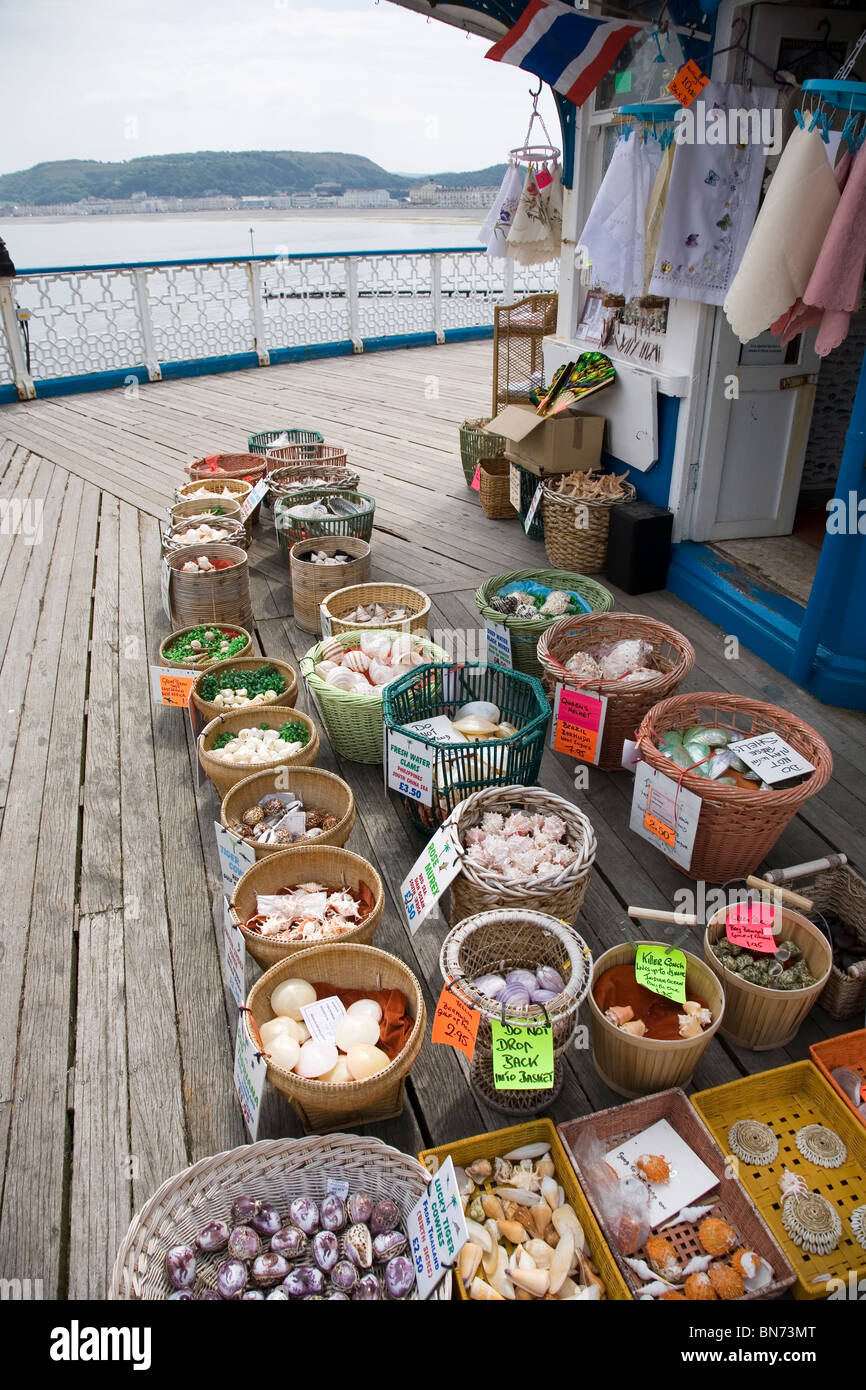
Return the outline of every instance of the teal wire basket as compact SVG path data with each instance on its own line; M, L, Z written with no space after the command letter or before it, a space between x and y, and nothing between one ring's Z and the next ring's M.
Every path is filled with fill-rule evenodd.
M386 686L383 692L383 716L385 731L394 730L412 742L433 750L433 806L426 806L416 799L397 793L414 825L428 833L443 821L458 803L483 788L501 785L534 785L538 780L551 710L540 681L517 671L482 663L453 665L436 663L422 666ZM511 738L430 744L407 725L441 715L453 717L460 705L476 700L490 701L499 707L501 720L514 725L519 732Z
M309 444L324 443L324 437L319 431L296 427L289 427L282 429L263 431L252 434L248 437L248 452L265 455L268 448L273 446L275 440L280 439L287 444Z
M375 506L374 499L356 492L319 489L295 493L275 500L274 507L274 524L283 558L289 565L291 548L297 541L319 537L350 536L369 541L372 534ZM335 497L358 505L362 510L349 516L301 519L289 517L288 513L291 508L325 499Z

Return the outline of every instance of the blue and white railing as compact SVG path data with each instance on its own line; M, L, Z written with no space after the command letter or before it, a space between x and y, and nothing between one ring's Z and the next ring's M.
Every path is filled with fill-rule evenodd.
M556 287L559 262L530 267L489 258L480 247L421 250L308 254L33 269L0 283L0 402L105 387L133 378L143 381L283 362L303 358L487 336L492 330L494 304Z

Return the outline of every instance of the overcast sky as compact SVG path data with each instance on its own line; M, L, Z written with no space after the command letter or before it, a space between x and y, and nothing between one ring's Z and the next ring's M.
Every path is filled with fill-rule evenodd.
M483 58L490 43L382 0L189 0L0 0L0 31L4 55L0 173L21 169L41 161L71 158L122 160L144 155L200 150L286 149L343 151L367 156L394 172L419 173L478 168L498 161L523 138L531 106L529 74ZM545 91L543 110L552 136L560 144L553 102Z

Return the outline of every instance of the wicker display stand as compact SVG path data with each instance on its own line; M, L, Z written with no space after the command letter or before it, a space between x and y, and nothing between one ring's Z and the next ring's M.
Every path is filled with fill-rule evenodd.
M542 671L542 683L552 702L558 683L567 688L602 695L608 700L597 765L604 770L620 769L624 740L631 739L649 709L661 700L673 694L692 669L695 657L694 648L684 636L668 625L643 615L616 612L561 618L545 630L538 641L537 654ZM642 639L651 645L657 670L638 682L611 680L586 680L567 670L564 662L579 652L624 639Z
M541 508L543 515L544 541L547 557L553 567L593 574L603 571L606 559L611 507L635 500L636 492L632 484L622 483L625 496L615 499L594 499L574 498L564 495L560 490L562 479L548 480L543 483Z
M507 403L529 403L531 391L544 385L543 338L556 332L558 297L556 293L542 293L529 296L510 305L494 306L493 415Z
M510 461L503 457L494 456L486 458L481 462L479 499L483 510L489 519L516 519L518 514L509 499L510 481Z
M866 881L840 857L831 855L826 867L805 878L784 870L772 870L763 875L767 882L788 885L797 877L796 891L812 902L814 911L808 915L820 921L824 915L833 914L852 929L862 944L866 948ZM866 958L851 965L843 972L834 964L820 1000L821 1007L835 1019L839 1020L863 1014L866 1009Z
M745 878L756 870L805 801L824 787L832 773L832 756L828 745L815 730L780 707L728 694L709 692L676 695L662 701L647 711L635 738L643 760L700 798L702 804L688 877L717 884ZM672 729L684 730L698 724L735 730L743 739L773 730L816 767L801 784L785 789L760 791L758 783L754 792L710 780L694 771L684 771L662 754L657 745L661 734Z
M230 789L253 772L269 770L278 767L304 767L313 765L319 752L319 735L311 719L301 711L287 707L262 705L230 714L219 714L204 729L197 740L200 765L222 799ZM236 733L244 728L267 726L278 730L285 722L301 722L311 734L308 742L298 752L281 754L263 763L240 765L227 763L211 753L212 744L218 735L225 732Z
M288 664L270 657L242 657L229 659L211 666L196 682L191 691L191 696L193 703L208 723L223 713L246 712L243 707L237 711L227 711L212 702L205 701L200 694L204 676L214 675L218 680L222 672L242 670L252 672L267 666L275 668L285 681L285 689L276 699L257 706L251 706L250 709L286 707L295 709L298 692L298 682L296 673Z
M167 556L189 545L190 543L177 539L197 523L205 523L213 529L221 533L219 542L236 546L246 550L250 543L244 524L238 517L194 515L180 519L165 532L162 538L162 553Z
M557 1097L564 1078L562 1059L574 1036L579 1006L588 993L592 962L589 948L578 934L555 917L522 909L501 908L469 917L450 930L440 951L440 968L444 982L449 984L481 1014L469 1082L485 1104L503 1113L525 1116L548 1108ZM495 1019L530 1026L553 1026L554 1086L545 1090L497 1090L494 1083L491 1024ZM545 1005L531 1005L505 1009L476 988L472 981L488 971L503 974L518 968L536 969L543 964L555 968L565 981L565 992Z
M406 1080L425 1040L426 1012L421 986L412 972L398 958L368 945L335 943L316 945L274 965L255 983L247 999L247 1007L258 1029L274 1015L269 1002L271 993L285 980L298 978L339 988L369 990L399 990L404 994L414 1026L404 1047L384 1070L364 1080L337 1084L302 1077L268 1062L267 1078L289 1101L306 1132L324 1133L394 1118L403 1111Z
M336 635L356 629L357 625L345 617L359 607L377 603L394 605L408 609L410 616L390 622L384 621L376 624L377 630L402 631L417 633L426 632L431 603L429 596L419 589L406 585L390 583L365 583L352 585L332 591L322 602L323 616L328 618L332 634Z
M374 1138L350 1134L339 1134L321 1138L263 1140L199 1160L164 1182L132 1220L115 1261L109 1293L110 1300L159 1300L168 1298L171 1288L164 1270L164 1255L172 1245L191 1242L206 1223L219 1219L231 1224L231 1208L236 1197L247 1195L274 1204L287 1215L289 1203L301 1194L320 1202L330 1191L330 1183L347 1183L351 1192L365 1192L375 1199L388 1198L397 1203L404 1223L426 1187L430 1173L415 1159ZM215 1288L215 1273L224 1257L222 1253L199 1261L201 1283ZM431 1294L431 1299L450 1299L451 1273Z
M542 668L537 655L538 640L548 627L560 620L554 616L523 619L501 613L490 606L490 601L505 586L518 581L533 581L553 589L566 589L577 593L590 605L593 612L606 612L614 607L614 597L604 586L583 574L558 570L528 569L494 576L484 582L476 591L475 601L482 618L491 620L505 627L510 635L512 661L515 669L540 679L542 675Z
M313 838L302 843L317 847L321 845L344 846L355 824L355 805L353 792L349 784L335 774L320 768L293 768L279 767L247 777L235 784L223 799L220 809L220 822L227 829L232 829L248 809L259 803L262 798L278 792L293 793L301 800L306 810L314 810L339 817L338 824L328 831L322 831ZM261 844L249 839L258 861L288 848L279 844Z
M488 416L477 419L464 421L459 430L461 462L467 486L471 485L480 460L485 457L502 455L506 446L505 438L497 434L485 432L482 427L490 422Z
M288 427L289 428L263 431L249 435L248 440L248 452L266 456L268 449L274 446L274 441L286 437L289 444L303 444L324 443L324 436L318 431L304 428Z
M326 490L311 490L276 499L274 506L274 523L282 555L288 565L291 546L297 541L310 538L340 537L353 536L369 541L372 534L375 509L375 499L354 492L335 492ZM290 508L323 500L335 494L362 508L358 512L346 517L339 516L303 519L290 517L288 513Z
M281 850L259 861L244 874L235 887L231 901L232 915L243 935L247 952L265 968L301 953L335 943L371 944L384 911L385 899L382 881L374 866L359 856L341 847L325 845L300 845ZM373 908L362 922L328 941L286 941L262 935L247 928L245 923L256 913L257 895L276 894L290 885L317 881L333 892L347 887L359 891L364 884L373 897Z
M179 628L211 623L238 623L248 630L254 625L249 585L249 572L246 552L242 547L216 543L178 548L163 560L170 567L169 602L172 622ZM218 558L234 561L230 568L200 572L182 572L182 565L203 556L213 561Z
M350 468L341 466L303 464L275 467L269 474L269 492L272 497L294 496L298 493L309 490L313 486L326 486L330 492L349 492L356 491L360 482L360 475Z
M317 634L321 632L321 601L334 591L352 585L364 584L369 578L371 567L371 547L369 542L355 537L326 537L296 542L291 548L289 558L295 623L302 631ZM323 551L332 556L339 551L351 557L346 563L332 566L315 565L303 558L316 551Z
M581 909L596 855L596 838L590 821L577 807L543 788L518 785L487 788L468 797L457 806L452 820L458 839L464 846L467 832L480 825L484 814L491 813L507 814L518 810L530 815L558 816L567 826L566 845L577 852L577 858L569 865L560 869L555 876L540 883L507 882L474 864L464 855L461 862L461 871L450 886L450 921L452 926L469 916L503 907L532 909L573 924Z
M159 665L171 668L207 670L220 663L221 658L210 655L204 655L197 661L176 661L168 658L165 653L182 639L203 624L197 623L173 632L161 642L159 650ZM243 636L247 641L236 657L245 657L253 652L252 636L245 629L234 624L212 624L215 629L237 636Z

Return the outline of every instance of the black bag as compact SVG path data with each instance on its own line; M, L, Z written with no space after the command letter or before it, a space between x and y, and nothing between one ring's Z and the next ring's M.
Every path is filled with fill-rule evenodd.
M7 249L5 242L0 237L0 278L8 278L16 275L16 270Z

